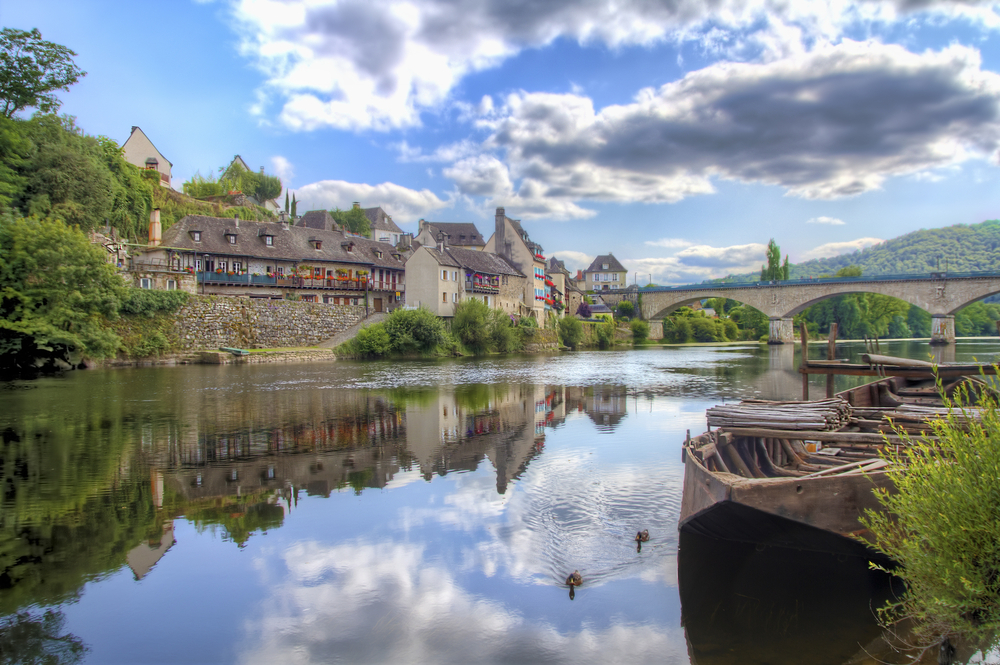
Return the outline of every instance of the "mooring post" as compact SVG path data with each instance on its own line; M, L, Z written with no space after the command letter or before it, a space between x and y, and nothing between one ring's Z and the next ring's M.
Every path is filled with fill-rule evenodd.
M828 339L827 354L827 360L831 361L835 360L835 348L838 329L838 324L835 322L830 324L830 330ZM835 376L832 374L827 374L826 379L826 397L831 398L834 394L834 382Z
M804 320L800 325L801 357L800 370L806 370L808 363L808 333ZM809 400L809 375L807 371L802 371L802 400Z

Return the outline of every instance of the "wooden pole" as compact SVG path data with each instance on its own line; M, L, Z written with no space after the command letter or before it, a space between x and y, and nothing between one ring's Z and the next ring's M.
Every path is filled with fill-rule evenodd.
M835 360L835 351L838 328L838 324L835 322L830 324L830 330L828 339L827 354L827 360L831 361ZM829 373L826 378L826 397L831 398L834 394L834 384L835 376Z
M800 324L801 356L801 367L808 367L808 336L806 324L803 320ZM802 373L802 400L809 400L809 377L808 373Z

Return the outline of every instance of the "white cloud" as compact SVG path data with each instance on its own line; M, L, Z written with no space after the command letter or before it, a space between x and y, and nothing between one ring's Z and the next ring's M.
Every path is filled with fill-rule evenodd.
M276 155L271 158L272 167L277 175L285 186L287 189L294 175L294 167L288 159L280 155Z
M845 223L843 220L836 218L825 216L820 216L818 217L811 218L806 221L807 224L834 225L844 225Z
M645 279L660 284L680 284L699 283L706 280L758 270L765 258L766 247L761 244L753 243L723 247L716 247L705 245L689 246L677 252L673 256L630 259L623 259L622 263L630 273L637 272L642 284Z
M694 245L691 242L683 239L675 238L663 238L656 240L649 240L645 241L646 245L671 249L678 248L685 248Z
M806 260L830 257L852 252L881 243L883 239L871 237L866 237L850 241L826 243L804 253L801 260Z
M300 187L295 190L297 198L302 204L299 209L333 209L334 207L347 208L355 201L361 202L363 207L381 206L397 222L411 222L425 216L430 212L453 205L451 200L442 200L432 192L426 189L418 191L389 182L373 185L335 180L325 180Z
M873 25L918 15L932 20L962 15L982 25L995 26L999 20L987 3L931 2L920 0L856 3L843 0L791 3L780 0L722 0L710 3L688 0L659 3L597 0L512 3L496 0L233 0L231 4L242 52L265 74L267 92L256 105L258 113L266 113L269 99L281 104L280 121L296 131L327 126L352 130L369 129L384 130L420 124L420 112L443 108L458 83L469 74L495 67L526 49L544 47L561 38L586 44L601 44L615 48L630 45L651 45L662 41L695 42L708 54L734 57L752 55L772 59L802 52L806 44L835 42L848 27L865 29ZM488 115L492 101L482 100L467 110Z
M553 251L549 254L563 261L568 271L572 274L579 270L584 270L589 267L595 257L578 251L568 250Z

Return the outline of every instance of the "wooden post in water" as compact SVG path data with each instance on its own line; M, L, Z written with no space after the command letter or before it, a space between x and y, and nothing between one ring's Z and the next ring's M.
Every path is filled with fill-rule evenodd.
M806 324L803 320L800 324L801 356L801 364L803 368L808 365L808 336ZM802 378L802 400L809 400L809 374L803 371Z
M835 360L835 346L838 329L838 324L834 322L830 324L830 328L827 351L827 360L831 361ZM831 398L834 394L834 374L828 374L826 378L826 397Z

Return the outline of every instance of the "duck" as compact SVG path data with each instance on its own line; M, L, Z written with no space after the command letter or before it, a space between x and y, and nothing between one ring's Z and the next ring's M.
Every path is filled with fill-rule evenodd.
M566 578L566 585L573 587L582 584L582 577L578 570L576 570Z
M637 533L634 540L637 542L647 542L650 536L648 530L642 530Z

